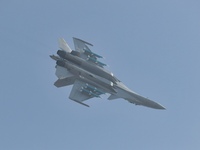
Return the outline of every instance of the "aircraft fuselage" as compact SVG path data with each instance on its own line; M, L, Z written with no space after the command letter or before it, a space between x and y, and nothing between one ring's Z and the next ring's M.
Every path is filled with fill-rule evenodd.
M94 64L92 64L88 62L77 56L73 55L70 53L66 53L65 51L59 50L58 49L57 53L60 57L66 60L67 60L75 65L76 65L81 68L96 75L111 81L115 83L118 80L112 75L114 74Z

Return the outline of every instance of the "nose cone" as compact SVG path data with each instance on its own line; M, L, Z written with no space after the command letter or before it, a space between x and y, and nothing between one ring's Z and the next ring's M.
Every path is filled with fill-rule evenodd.
M164 107L160 104L156 102L144 97L137 94L133 92L131 94L131 99L130 97L129 101L135 103L139 105L141 105L152 108L157 109L162 109L162 110L166 108Z
M161 109L165 110L166 108L160 104L153 101L152 101L147 105L145 106L150 107L156 109Z
M163 106L159 104L158 103L155 109L162 109L166 110L167 109Z

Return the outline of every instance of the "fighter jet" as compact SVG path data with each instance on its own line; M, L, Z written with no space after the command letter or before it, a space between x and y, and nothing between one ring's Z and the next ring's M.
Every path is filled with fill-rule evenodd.
M75 50L71 50L71 49L63 38L59 38L59 48L61 48L57 51L57 55L50 55L51 58L56 61L56 75L59 79L53 84L57 87L62 87L66 86L73 85L69 98L70 99L85 106L90 107L83 102L93 97L100 98L102 94L106 94L106 93L110 94L107 100L112 100L120 98L124 99L136 105L141 105L152 108L157 109L165 109L163 106L157 103L134 92L127 87L119 80L113 75L113 73L104 68L107 65L98 60L103 57L95 53L90 49L93 45L87 42L77 38L73 38Z

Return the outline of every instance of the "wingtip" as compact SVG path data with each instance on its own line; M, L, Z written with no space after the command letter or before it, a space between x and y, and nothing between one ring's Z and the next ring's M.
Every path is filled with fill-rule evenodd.
M74 101L87 107L91 107L90 106L86 104L76 100L72 100Z

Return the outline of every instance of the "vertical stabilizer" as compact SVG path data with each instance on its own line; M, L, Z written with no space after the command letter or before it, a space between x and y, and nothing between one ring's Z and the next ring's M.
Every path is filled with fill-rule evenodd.
M59 46L60 49L65 51L69 53L71 53L72 50L71 49L63 38L61 38L58 40Z

